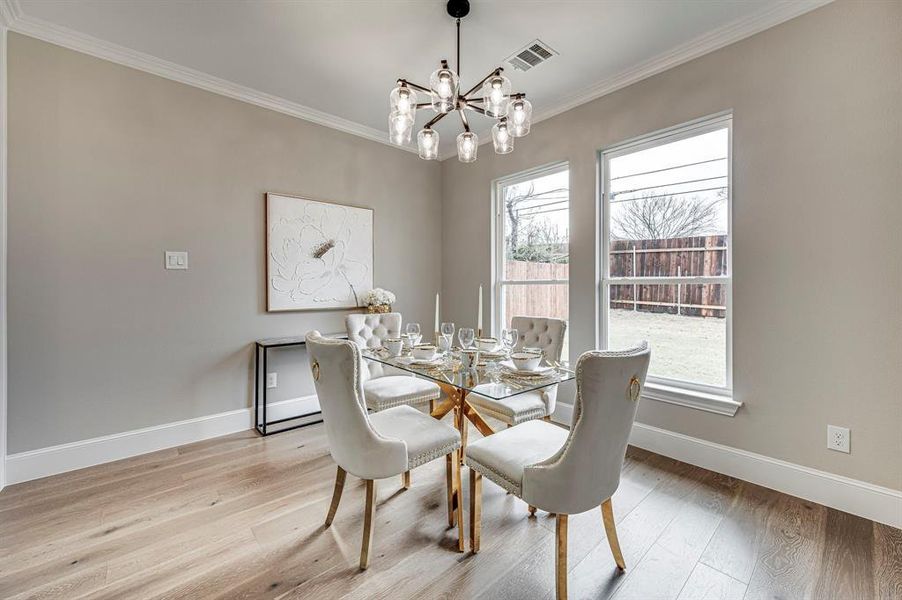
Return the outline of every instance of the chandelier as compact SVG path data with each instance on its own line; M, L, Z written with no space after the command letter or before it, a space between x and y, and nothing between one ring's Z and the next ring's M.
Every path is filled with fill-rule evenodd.
M457 20L457 73L450 68L447 60L440 60L441 66L430 76L428 88L400 78L390 95L389 131L391 142L401 147L411 142L417 109L430 107L435 114L417 134L418 155L425 160L438 160L439 133L432 128L439 121L452 112L458 112L464 131L457 136L458 159L465 163L477 161L478 135L471 130L467 115L469 111L497 120L492 128L492 137L495 153L506 154L513 151L514 139L528 134L531 122L532 106L523 93L511 93L511 84L501 67L496 68L466 92L460 92L460 22L469 12L469 0L448 0L447 13ZM429 98L428 102L418 103L418 91Z

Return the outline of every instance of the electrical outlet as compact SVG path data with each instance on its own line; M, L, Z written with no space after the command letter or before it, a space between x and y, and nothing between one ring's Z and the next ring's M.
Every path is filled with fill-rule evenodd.
M267 373L266 382L266 387L269 389L277 388L278 384L277 379L277 372Z
M850 431L848 428L831 425L827 425L827 448L833 450L846 453L850 453Z

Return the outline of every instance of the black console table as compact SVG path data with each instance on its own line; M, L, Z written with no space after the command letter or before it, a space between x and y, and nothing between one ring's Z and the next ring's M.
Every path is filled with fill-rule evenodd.
M305 335L260 339L255 342L255 373L254 414L255 428L261 435L265 436L302 427L308 425L322 422L321 418L310 419L310 417L317 417L322 413L318 411L279 419L272 421L267 421L267 410L268 390L266 385L267 363L269 350L275 348L300 347L305 346ZM346 338L346 335L335 335L328 337ZM285 425L302 419L306 422ZM276 425L283 425L274 430L270 428Z

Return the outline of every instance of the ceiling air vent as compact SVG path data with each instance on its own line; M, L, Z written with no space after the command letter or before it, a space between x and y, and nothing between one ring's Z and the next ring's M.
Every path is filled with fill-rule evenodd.
M536 39L525 47L505 60L518 71L526 71L544 62L558 54L558 53L540 40Z

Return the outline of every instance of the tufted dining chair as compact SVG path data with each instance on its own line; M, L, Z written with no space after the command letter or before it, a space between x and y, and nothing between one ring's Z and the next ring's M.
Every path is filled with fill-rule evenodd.
M440 398L441 391L438 385L374 361L362 361L365 365L364 394L368 408L378 411L395 406L424 404ZM346 317L346 328L349 340L355 343L360 349L381 347L385 339L401 337L401 313L383 313L381 314L351 314Z
M375 411L381 411L395 406L429 404L429 413L434 409L434 400L441 398L441 388L433 382L415 377L408 373L374 361L365 360L361 358L364 381L363 387L366 406ZM401 337L402 314L398 313L378 313L376 314L349 314L345 320L348 339L362 349L381 347L385 339ZM402 485L406 488L410 487L410 474L405 472L402 477Z
M651 356L646 343L626 351L589 351L580 356L576 370L577 392L571 431L544 421L530 421L468 444L465 460L470 469L470 501L471 549L475 554L480 548L481 480L484 476L529 504L532 514L536 507L556 515L556 591L559 600L567 597L567 531L568 515L581 513L600 505L608 542L618 568L624 570L625 566L617 535L610 499L619 486L622 463Z
M332 500L325 522L326 528L331 525L339 505L347 473L365 480L366 491L363 538L359 564L361 569L367 569L374 531L376 480L401 474L443 456L453 469L453 478L449 478L447 500L456 517L458 526L458 551L464 551L462 507L462 492L458 451L461 446L461 436L455 428L409 406L397 406L369 415L364 404L363 380L359 348L350 341L326 338L314 330L306 335L306 346L332 457L338 466Z
M540 389L522 393L502 399L496 399L481 395L476 390L467 397L468 402L482 412L503 422L510 426L540 418L549 418L556 408L557 384ZM560 361L567 324L564 320L551 318L514 316L511 321L511 326L518 330L519 338L514 350L519 350L525 347L536 347L542 349L548 362L556 362Z

